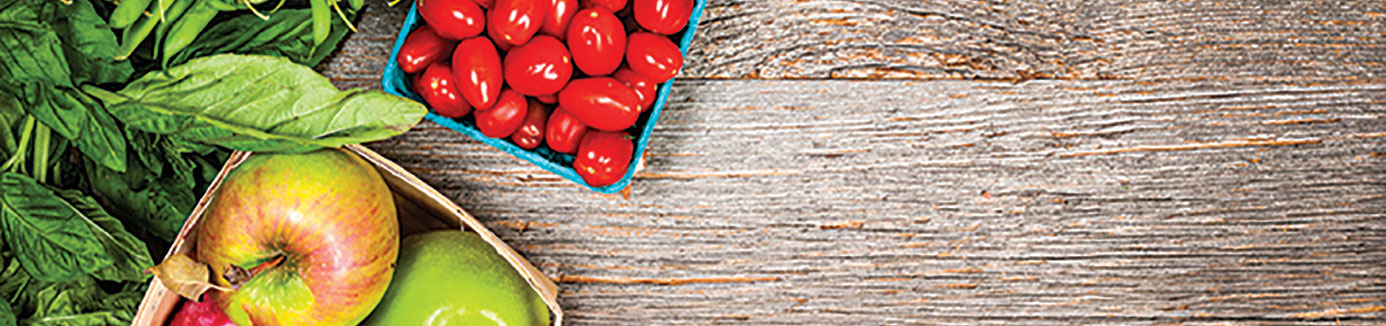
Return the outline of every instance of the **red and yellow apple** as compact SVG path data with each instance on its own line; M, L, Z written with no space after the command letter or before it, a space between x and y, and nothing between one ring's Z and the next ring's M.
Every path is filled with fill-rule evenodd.
M399 245L397 213L390 191L377 171L360 158L343 150L327 149L300 154L253 154L226 176L203 215L197 237L197 257L213 271L213 283L234 289L226 292L210 291L208 296L238 325L354 325L363 320L378 304L393 276Z

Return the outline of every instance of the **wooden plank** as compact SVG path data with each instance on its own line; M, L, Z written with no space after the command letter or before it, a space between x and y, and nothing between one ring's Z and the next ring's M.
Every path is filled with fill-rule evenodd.
M729 324L1115 324L1376 324L1386 319L1386 103L1383 83L1307 83L1199 81L1158 83L1130 81L1033 81L1022 83L947 81L682 81L675 88L629 199L592 193L508 155L430 123L400 137L370 145L455 199L560 283L560 298L574 325Z
M719 324L794 325L811 324L1381 324L1386 315L1386 100L1381 41L1386 9L1380 2L1050 1L712 1L680 81L666 110L630 199L592 193L501 152L428 122L398 138L370 145L456 199L560 283L561 300L575 325ZM339 86L375 88L407 6L370 8L343 49L320 68ZM721 80L871 78L991 80L987 82L947 81Z
M1222 1L963 1L812 0L808 1L711 1L706 22L687 74L706 78L826 78L1023 79L1042 78L1081 79L1279 76L1345 77L1382 72L1386 50L1379 41L1386 30L1386 7L1379 2L1265 1L1254 4Z
M683 73L684 78L744 79L815 78L985 79L1008 80L1047 79L1220 79L1337 80L1386 75L1386 5L1372 1L1263 1L1252 4L1222 1L970 1L966 0L920 1L830 0L770 1L710 0ZM359 24L361 32L351 37L335 61L327 62L328 74L353 87L374 86L409 7L407 2L392 8L378 5L369 8Z

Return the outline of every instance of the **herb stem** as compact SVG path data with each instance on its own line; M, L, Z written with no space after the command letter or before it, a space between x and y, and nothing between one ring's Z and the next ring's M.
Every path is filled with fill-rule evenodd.
M36 129L35 136L33 168L32 173L39 183L47 183L48 162L50 157L51 137L51 129L43 124L37 124Z
M35 132L33 132L33 172L33 179L39 180L39 183L49 183L49 153L54 130L42 123L38 123L35 127Z
M62 167L61 167L63 159L55 160L51 170L52 174L51 179L57 182L61 182L62 179L61 176Z
M332 7L350 30L353 32L358 32L354 25L351 21L345 14L339 5L337 0L330 0L331 5Z
M19 146L12 157L2 165L0 165L0 170L13 172L22 165L24 159L27 155L28 145L33 135L36 122L32 115L25 115L24 128L19 144Z
M32 277L27 277L23 281L8 302L16 302L19 296L25 292L24 290L32 279Z

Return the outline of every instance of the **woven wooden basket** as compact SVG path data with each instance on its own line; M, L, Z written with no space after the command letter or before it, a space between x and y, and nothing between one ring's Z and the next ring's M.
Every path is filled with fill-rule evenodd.
M464 210L410 173L389 160L362 146L351 145L344 148L361 157L377 169L393 193L399 217L401 237L432 230L459 229L476 233L506 259L543 299L550 310L554 326L562 326L563 313L557 301L557 287L551 280ZM165 257L178 253L194 256L197 225L208 204L226 175L253 153L247 152L236 152L231 156L189 217ZM133 325L164 325L183 298L166 288L158 279L153 278L134 319Z

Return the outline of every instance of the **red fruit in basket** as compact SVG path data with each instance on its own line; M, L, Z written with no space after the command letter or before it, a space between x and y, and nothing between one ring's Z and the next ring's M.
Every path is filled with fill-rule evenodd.
M623 132L593 131L583 137L578 152L572 165L580 177L591 186L598 187L614 184L624 177L630 164L634 147L627 134Z
M602 6L613 12L617 12L625 8L628 0L586 0L585 3L586 8L590 8L594 6Z
M492 41L499 43L508 43L512 45L526 44L538 30L543 23L543 19L551 9L551 0L496 0L488 16L488 28L494 30L497 38Z
M413 74L407 75L409 79L410 83L410 89L417 93L421 93L420 90L421 90L420 86L422 83L422 73Z
M524 95L531 95L554 94L563 88L568 82L572 74L572 62L566 47L557 39L547 35L541 35L534 38L530 42L516 47L506 54L503 68L506 82L511 88Z
M626 45L626 36L624 28L620 20L609 10L601 6L582 10L575 15L567 32L567 43L575 64L583 72L592 76L601 76L610 74L619 66L622 60Z
M528 110L522 123L518 129L510 136L511 140L518 146L525 149L532 149L537 147L543 142L546 129L546 124L549 114L549 109L537 101L531 100L528 104Z
M662 83L671 79L678 73L683 64L683 56L678 47L666 37L658 34L643 32L639 32L630 35L628 49L626 56L627 64L632 70L648 78L655 83Z
M536 95L535 94L534 98L545 104L556 104L558 101L556 92L552 94Z
M169 326L235 326L218 305L208 300L204 300L199 302L189 300L184 302L182 307L173 317Z
M545 139L549 147L553 150L560 153L573 154L577 153L579 144L583 137L588 132L588 127L581 122L573 115L560 107L555 109L548 119L546 126Z
M545 17L539 31L544 34L553 36L561 40L566 39L566 31L570 24L575 13L579 10L578 5L578 0L551 0L550 11Z
M415 89L433 110L440 115L451 118L461 117L471 112L471 107L460 93L456 87L455 75L450 67L446 63L434 62L421 74Z
M456 78L458 90L469 103L478 110L487 110L494 104L504 82L500 57L493 43L485 37L473 37L460 42L453 54L452 63L453 72Z
M451 40L459 40L478 35L486 28L485 13L475 2L466 0L418 0L417 5L420 14L427 24L432 27L438 36Z
M454 46L451 42L439 37L428 25L422 25L410 33L398 51L397 60L400 67L406 73L416 73L424 70L429 64L441 60L449 55Z
M559 93L559 105L573 114L586 125L599 130L616 131L625 129L633 125L643 109L638 96L635 91L615 79L608 77L594 77L574 80Z
M239 325L355 325L364 320L379 303L394 275L400 238L396 206L389 187L376 169L359 156L341 149L323 149L305 153L291 154L254 153L224 178L213 200L208 203L197 228L195 257L209 266L212 283L235 290L206 292L206 300L217 303L231 320ZM228 282L227 273L245 269L236 279L237 287Z
M524 121L528 108L526 98L512 90L507 88L500 93L496 103L490 110L476 112L476 126L485 136L496 138L506 137L515 132Z
M501 53L505 53L512 49L515 46L506 42L495 42L499 37L495 29L488 28L486 33L491 40L493 40L494 45L499 49Z
M633 9L636 20L644 28L653 32L667 35L676 33L685 27L691 15L695 0L634 0Z
M623 67L614 72L611 77L621 82L635 91L641 101L642 109L649 109L656 99L657 95L657 84L640 74L634 72L628 67Z

